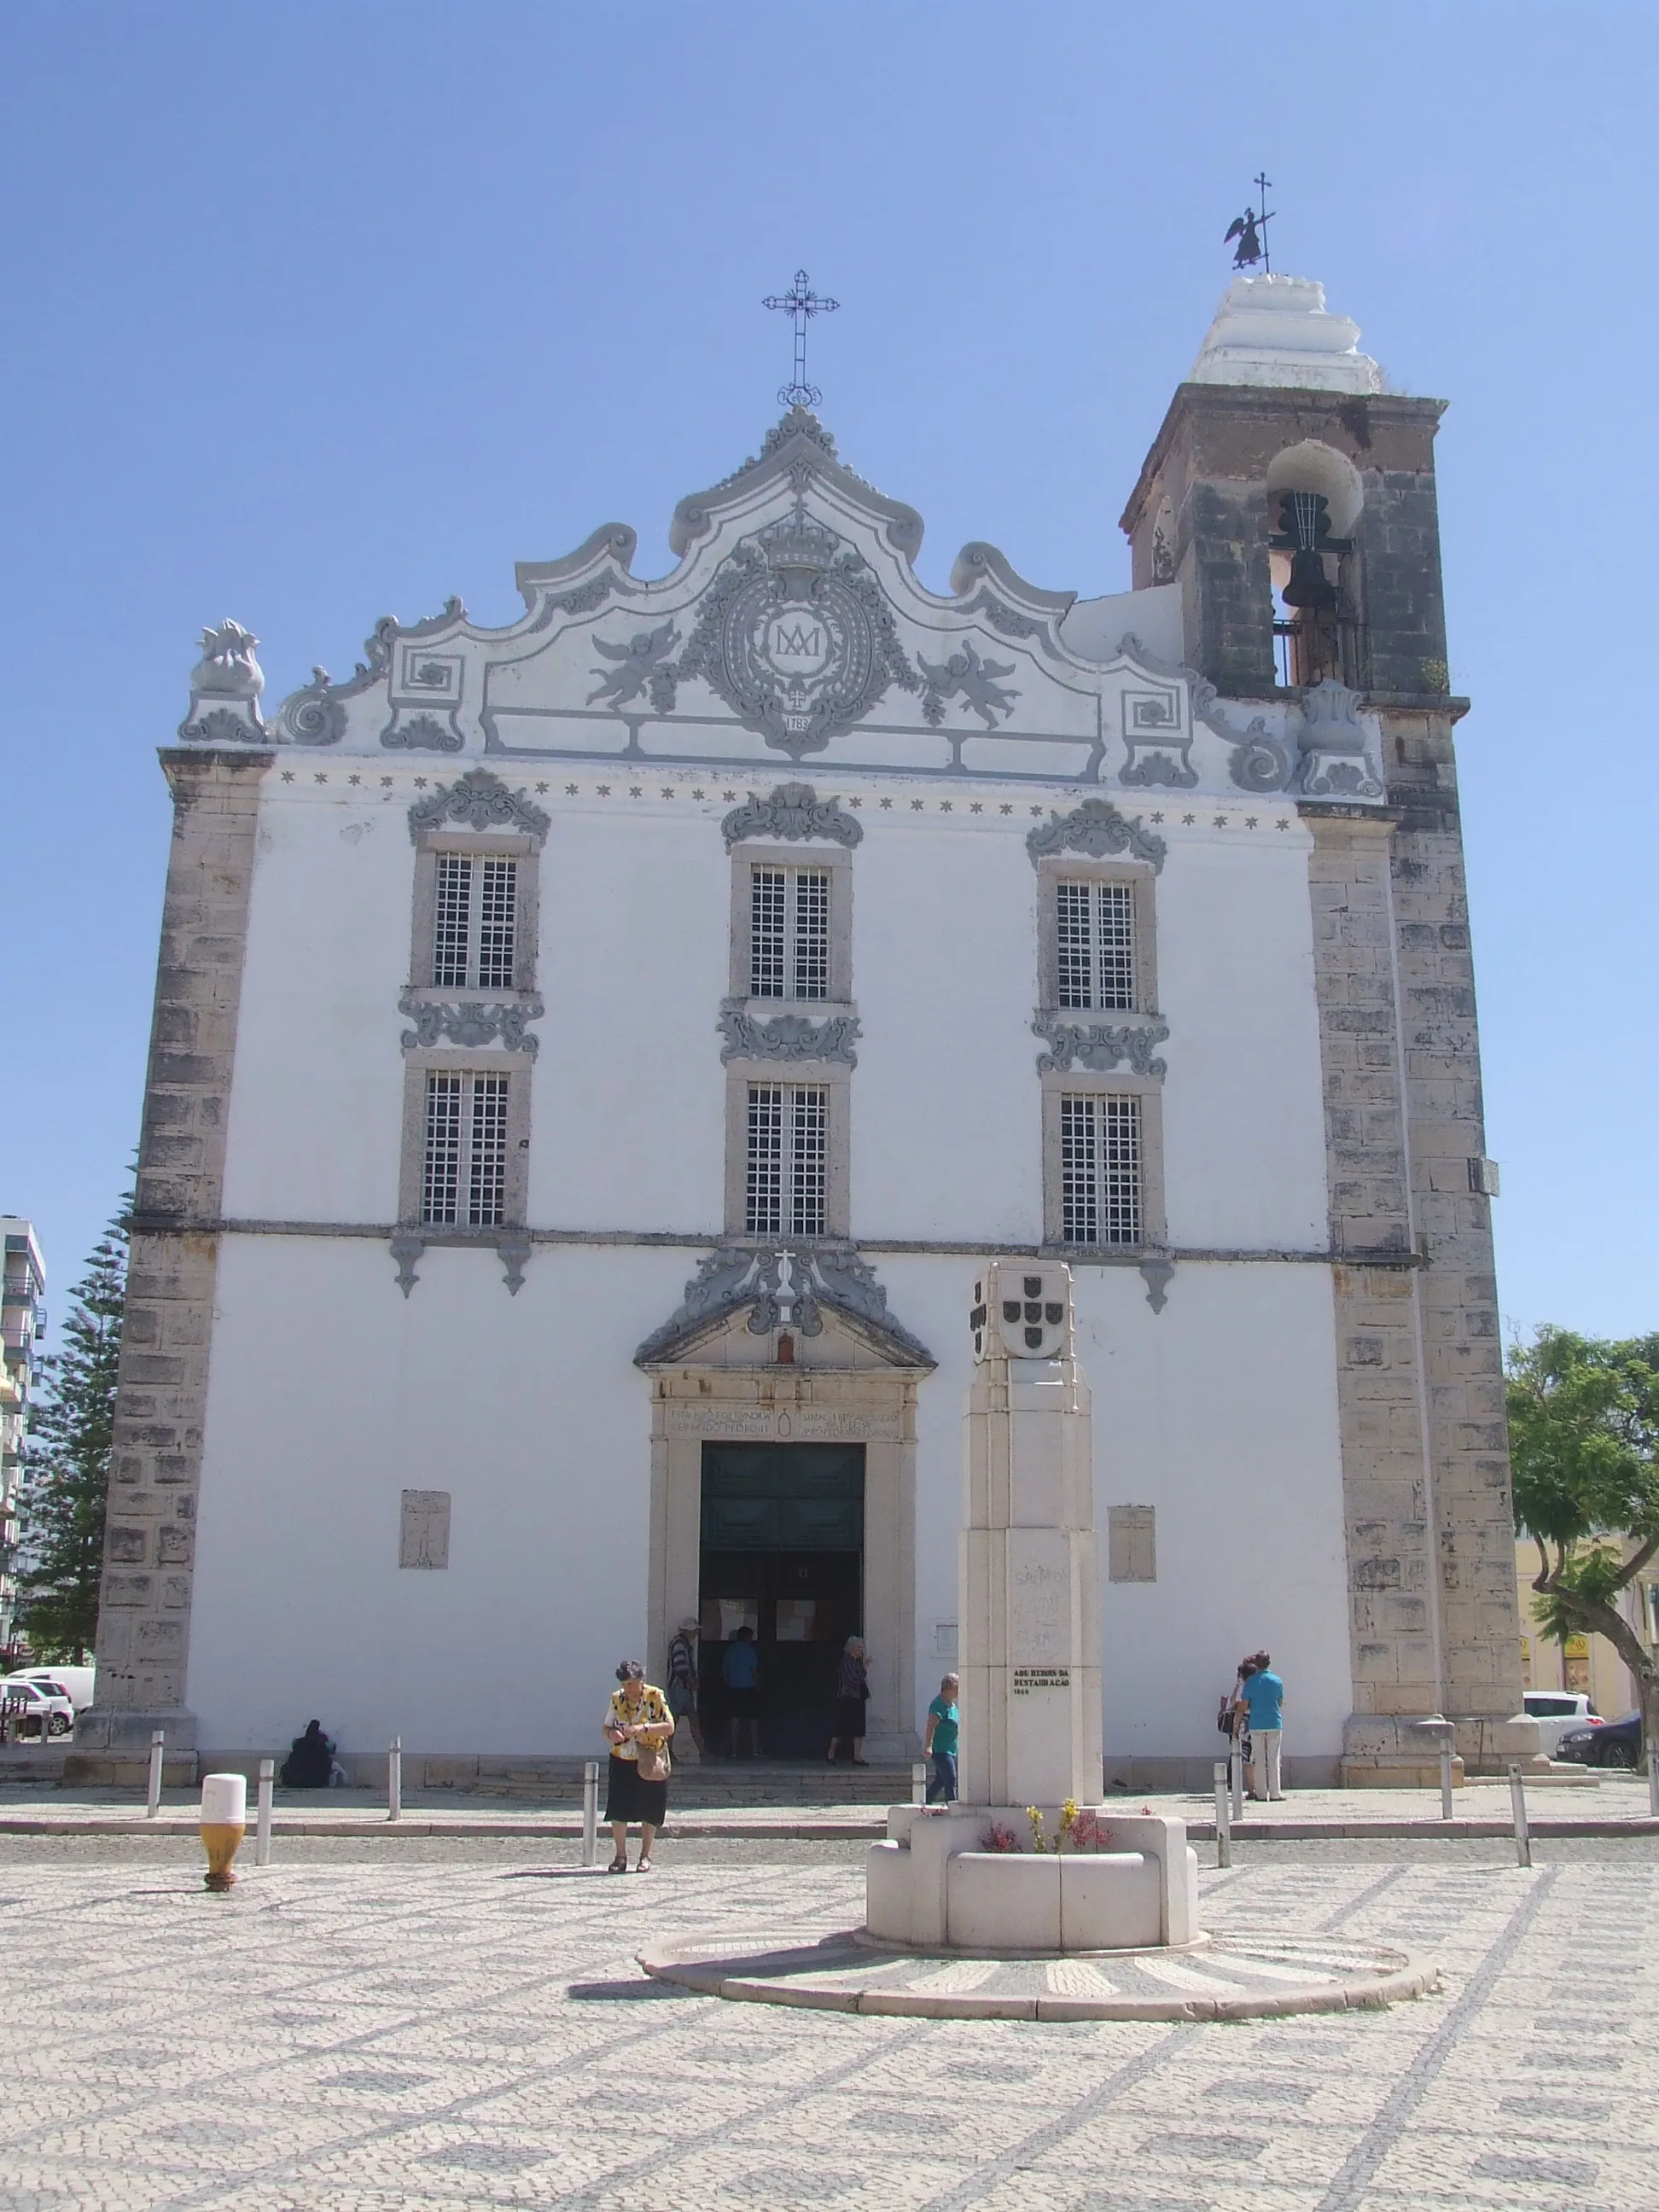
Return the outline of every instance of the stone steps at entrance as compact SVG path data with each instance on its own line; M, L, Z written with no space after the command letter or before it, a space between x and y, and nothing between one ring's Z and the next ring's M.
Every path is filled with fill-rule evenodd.
M677 1762L671 1787L671 1803L678 1809L725 1807L811 1807L842 1804L884 1804L908 1802L911 1786L910 1766L816 1763L761 1759L710 1759L694 1764ZM475 1774L451 1778L433 1771L441 1762L428 1760L424 1787L444 1788L471 1798L488 1797L562 1806L580 1806L581 1792L580 1761L556 1760L522 1765L480 1760ZM410 1782L406 1763L405 1785Z

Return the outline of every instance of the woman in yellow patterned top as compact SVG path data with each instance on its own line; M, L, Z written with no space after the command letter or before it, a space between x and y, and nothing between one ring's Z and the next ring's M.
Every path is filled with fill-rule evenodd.
M611 1747L605 1819L611 1824L615 1854L608 1871L616 1875L627 1872L627 1831L630 1821L640 1824L641 1844L635 1872L650 1872L652 1844L665 1817L668 1759L666 1745L677 1725L661 1691L645 1681L642 1665L632 1660L622 1662L616 1670L618 1686L610 1699L603 1730Z

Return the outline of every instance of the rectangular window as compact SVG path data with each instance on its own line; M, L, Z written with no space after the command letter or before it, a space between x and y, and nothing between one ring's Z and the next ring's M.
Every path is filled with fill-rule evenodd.
M517 942L518 865L516 859L441 853L436 855L432 975L433 987L459 989L512 989L514 984Z
M1061 1234L1064 1242L1083 1245L1135 1246L1142 1240L1141 1155L1141 1100L1133 1095L1087 1094L1062 1096L1060 1104Z
M447 1069L427 1073L421 1220L428 1224L486 1228L503 1225L506 1211L508 1075Z
M823 1000L830 997L830 878L827 871L757 866L751 872L750 892L749 989L750 997Z
M828 1087L750 1084L748 1087L746 1127L745 1233L816 1237L825 1233L828 1176Z
M1058 1000L1060 1008L1091 1011L1133 1011L1137 1008L1134 887L1124 882L1061 882L1056 885Z

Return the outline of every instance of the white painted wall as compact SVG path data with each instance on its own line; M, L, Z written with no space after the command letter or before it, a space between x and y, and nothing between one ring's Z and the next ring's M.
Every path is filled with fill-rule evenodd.
M714 1017L728 985L731 886L718 799L662 800L657 783L648 802L556 801L541 867L541 1052L534 1067L530 1213L535 1226L716 1234L723 1225L725 1079ZM867 834L854 856L854 989L863 1030L853 1093L853 1228L856 1237L1006 1241L1041 1235L1036 877L1024 842L1033 811L966 819L909 811L908 786L867 780L860 801ZM403 1076L398 995L408 979L414 860L404 817L413 793L405 776L386 804L340 791L267 785L262 806L231 1110L224 1208L229 1218L384 1224L395 1220ZM1255 832L1164 823L1170 849L1157 888L1160 1002L1170 1028L1164 1110L1170 1237L1179 1245L1298 1249L1324 1237L1324 1150L1304 833L1272 829L1285 810L1264 805Z
M493 1252L453 1249L427 1255L410 1300L398 1294L383 1241L228 1237L222 1246L202 1486L188 1695L204 1746L244 1749L285 1743L315 1713L349 1750L381 1749L394 1732L412 1747L463 1750L592 1750L617 1660L640 1649L646 1607L650 1384L629 1362L634 1345L677 1303L689 1267L684 1252L574 1247L537 1253L518 1298L508 1297ZM398 1567L401 1489L448 1489L453 1498L450 1568L428 1571Z
M426 1751L591 1752L615 1661L644 1648L649 1468L650 1385L630 1364L631 1348L676 1302L690 1263L684 1249L540 1247L517 1299L507 1298L493 1253L429 1252L411 1299L399 1297L379 1239L229 1237L223 1245L202 1495L188 1697L204 1749L252 1750L283 1745L314 1712L351 1752L379 1751L393 1734ZM1099 1523L1115 1502L1158 1508L1158 1582L1105 1588L1108 1757L1205 1755L1218 1697L1241 1650L1269 1643L1290 1686L1291 1749L1334 1755L1349 1701L1329 1289L1321 1267L1179 1267L1159 1316L1133 1268L1078 1271L1079 1346L1094 1390ZM881 1262L894 1309L940 1359L918 1397L917 1713L933 1687L933 1622L954 1618L970 1261L904 1255ZM397 1566L402 1488L447 1488L453 1496L450 1566L441 1572Z

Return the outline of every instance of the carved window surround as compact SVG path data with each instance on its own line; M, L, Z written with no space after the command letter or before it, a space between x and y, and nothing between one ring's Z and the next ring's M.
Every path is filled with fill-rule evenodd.
M539 841L526 834L472 830L457 825L413 831L416 860L410 952L410 992L419 996L453 1000L459 996L491 1002L535 994L538 946ZM512 857L517 861L514 991L472 990L459 992L453 986L437 987L434 980L438 856L450 853L471 858Z
M1150 862L1129 859L1097 859L1071 853L1042 854L1036 860L1039 926L1039 1012L1068 1022L1156 1020L1158 1000L1156 931L1156 867ZM1096 1012L1060 1007L1058 963L1059 930L1058 886L1062 883L1115 883L1127 884L1133 891L1135 963L1134 1009Z
M1163 1134L1161 1079L1126 1070L1102 1073L1077 1068L1064 1072L1052 1069L1040 1075L1041 1090L1044 1249L1068 1249L1063 1237L1061 1098L1066 1096L1133 1096L1140 1100L1141 1180L1140 1191L1141 1242L1138 1247L1074 1247L1079 1259L1095 1258L1109 1249L1119 1253L1162 1251L1167 1240Z
M823 1087L829 1093L823 1237L845 1238L850 1235L850 1067L845 1060L814 1060L780 1063L777 1060L737 1058L726 1064L726 1235L753 1243L746 1230L749 1089L751 1084Z
M418 1048L405 1051L399 1182L399 1230L426 1243L459 1241L468 1236L493 1245L505 1231L523 1224L526 1216L531 1127L531 1057L525 1054ZM427 1075L431 1071L505 1075L508 1078L507 1120L505 1221L503 1227L468 1230L465 1224L426 1224L421 1221L427 1109Z
M810 1013L814 1019L854 1012L851 969L853 876L852 853L840 844L816 842L807 844L744 838L731 848L731 915L728 1003L763 1023L786 1011ZM829 985L827 999L757 998L750 997L752 878L757 868L797 871L808 868L830 876Z

